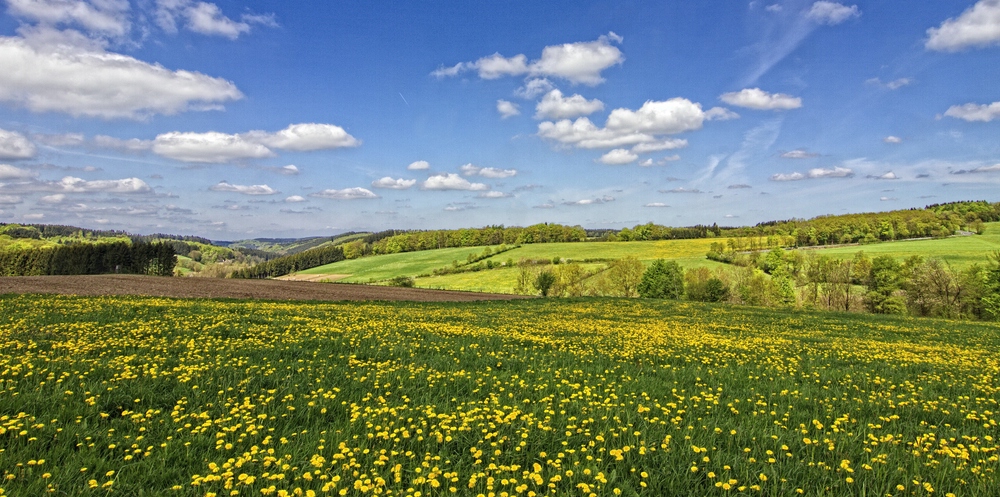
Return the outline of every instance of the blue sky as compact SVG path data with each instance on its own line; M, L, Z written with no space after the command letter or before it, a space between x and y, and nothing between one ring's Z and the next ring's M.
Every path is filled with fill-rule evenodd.
M197 234L216 239L329 234L346 230L421 229L555 222L616 229L641 223L742 225L775 219L915 207L946 201L1000 197L1000 0L915 2L896 1L526 2L204 2L192 0L4 0L0 23L0 222L43 222L132 231Z

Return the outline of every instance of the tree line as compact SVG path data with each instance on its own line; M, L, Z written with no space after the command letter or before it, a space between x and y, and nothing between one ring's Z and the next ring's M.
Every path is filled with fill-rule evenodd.
M0 251L0 275L7 276L104 274L117 273L168 276L172 275L176 262L176 256L170 245L162 243L142 243L114 242L110 243L78 243L41 248L20 250Z
M586 230L579 226L568 226L557 224L542 223L526 227L506 227L501 225L451 230L408 231L390 230L370 235L360 240L356 240L343 244L346 258L351 259L371 255L377 255L447 248L498 245L517 245L533 243L580 242L588 240Z
M325 246L308 250L291 255L277 258L246 268L235 271L231 274L231 278L250 279L259 279L283 276L291 273L340 261L345 259L344 250L339 246Z

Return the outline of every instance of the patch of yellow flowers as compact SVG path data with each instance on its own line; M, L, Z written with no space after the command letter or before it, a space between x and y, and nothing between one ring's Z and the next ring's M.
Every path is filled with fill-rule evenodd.
M462 304L322 304L201 301L125 297L85 298L15 296L0 298L0 495L135 495L140 490L195 496L476 495L480 496L726 494L809 495L996 495L998 460L997 422L1000 363L1000 329L991 325L801 313L622 300L550 301Z

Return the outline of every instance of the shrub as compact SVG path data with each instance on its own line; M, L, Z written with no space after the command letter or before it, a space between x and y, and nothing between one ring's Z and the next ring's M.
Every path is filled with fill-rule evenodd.
M684 293L683 271L676 261L667 262L661 259L653 262L651 266L643 273L638 288L639 296L646 298L656 298L679 299Z

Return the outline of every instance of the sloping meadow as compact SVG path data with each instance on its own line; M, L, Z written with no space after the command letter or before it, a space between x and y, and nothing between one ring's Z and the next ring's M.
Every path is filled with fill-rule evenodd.
M700 495L742 493L757 495L995 495L998 482L998 400L1000 389L1000 329L997 325L862 315L799 312L620 299L546 300L460 304L247 302L123 297L0 296L0 486L2 495L310 495Z

